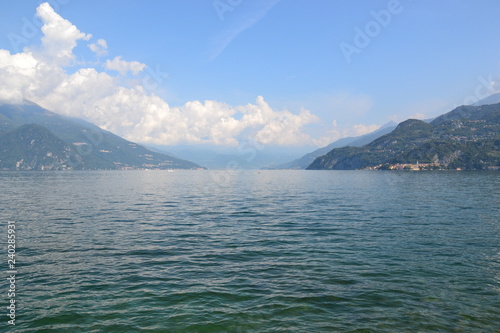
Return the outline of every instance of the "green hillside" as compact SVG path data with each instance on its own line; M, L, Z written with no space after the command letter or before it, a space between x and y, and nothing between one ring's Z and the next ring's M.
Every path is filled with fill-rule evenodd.
M437 118L430 123L412 119L400 123L395 130L362 147L346 147L332 150L325 155L319 157L307 168L313 170L329 169L338 170L346 170L370 168L377 169L411 168L416 169L458 169L473 170L496 169L500 164L500 104L478 106L461 106L452 111Z
M36 169L52 169L56 167L53 161L45 165L41 161L50 161L41 156L49 152L60 159L58 169L196 169L201 167L197 164L163 154L151 151L140 145L126 140L85 121L62 116L44 109L33 103L26 103L22 105L10 105L6 104L0 106L0 144L2 148L0 159L3 163L0 168L9 170L18 169L15 164L27 156L36 157L37 163L42 163ZM33 151L33 147L16 144L15 139L19 132L18 130L23 130L23 138L30 139L26 135L34 135L33 139L37 145L37 149ZM21 126L29 124L38 126L36 127L31 126L29 132ZM41 137L49 141L43 141L43 146L38 146ZM74 161L70 163L68 151L72 152L71 157ZM59 142L56 146L50 144L54 143ZM46 152L45 148L51 150Z

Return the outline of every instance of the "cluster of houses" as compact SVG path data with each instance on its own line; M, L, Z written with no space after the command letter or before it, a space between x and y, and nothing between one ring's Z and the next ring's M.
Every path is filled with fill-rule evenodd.
M401 163L393 164L382 164L375 166L365 168L368 170L411 170L415 171L426 170L435 170L446 169L445 165L438 163L419 163L418 160L416 164L409 163L405 164Z

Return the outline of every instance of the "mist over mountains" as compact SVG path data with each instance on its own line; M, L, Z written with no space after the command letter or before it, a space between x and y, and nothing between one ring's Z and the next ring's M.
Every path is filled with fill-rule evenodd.
M108 169L196 169L201 167L195 163L152 151L138 144L131 142L80 119L62 116L45 109L33 103L27 101L20 105L5 104L0 106L0 170L85 170Z
M494 94L472 105L459 107L430 121L410 119L397 125L391 121L374 132L357 137L342 138L324 147L294 159L296 155L303 154L304 149L264 146L255 142L242 143L238 147L176 146L166 147L162 146L146 147L126 140L83 120L59 115L28 101L18 105L6 104L0 106L0 170L85 170L108 169L196 169L206 167L213 169L336 169L386 168L392 165L417 163L431 165L436 168L485 169L499 167L500 94Z

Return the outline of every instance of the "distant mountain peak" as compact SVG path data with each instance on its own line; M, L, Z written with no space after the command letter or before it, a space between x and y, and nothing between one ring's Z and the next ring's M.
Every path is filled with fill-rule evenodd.
M397 123L391 120L380 127L379 130L381 129L392 128L397 126Z
M500 103L500 92L491 95L478 101L478 102L471 104L471 106L478 106L487 105L496 104Z
M397 124L393 121L390 121L374 131L360 136L342 138L333 142L327 146L318 149L301 157L301 158L282 164L276 167L278 169L305 169L318 157L326 154L333 149L349 146L359 147L363 146L392 131L395 129Z

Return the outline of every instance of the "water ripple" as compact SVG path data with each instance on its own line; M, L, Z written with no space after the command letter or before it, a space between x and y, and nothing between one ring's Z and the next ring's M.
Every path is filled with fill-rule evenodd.
M264 171L260 173L230 171L232 184L217 184L211 171L137 172L0 173L0 180L8 190L0 194L4 206L0 210L16 221L18 235L19 287L17 332L374 332L491 332L498 330L500 269L498 209L500 177L498 173L423 173Z

